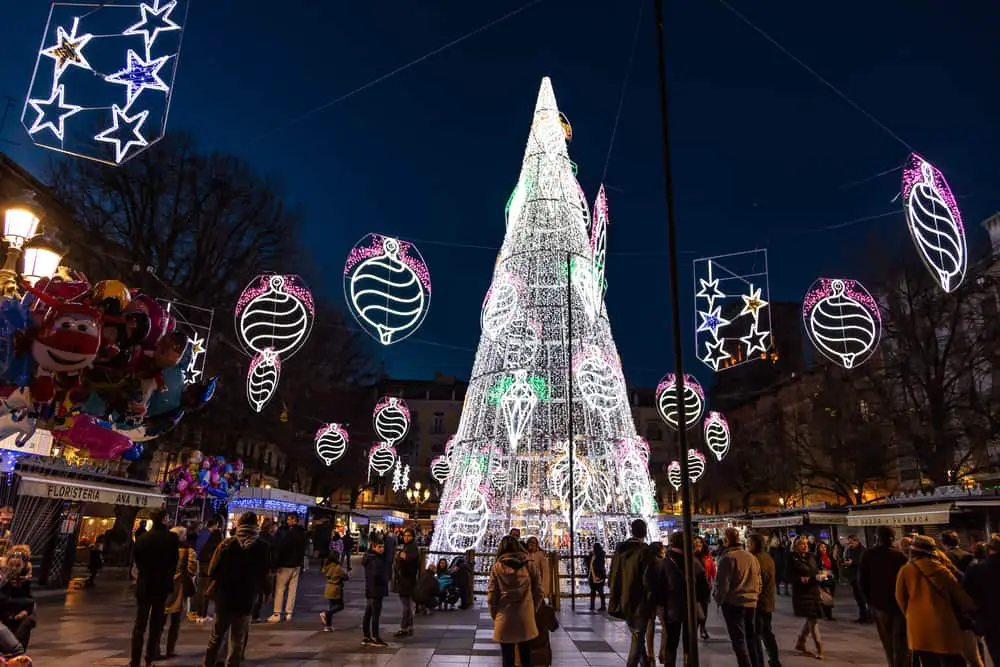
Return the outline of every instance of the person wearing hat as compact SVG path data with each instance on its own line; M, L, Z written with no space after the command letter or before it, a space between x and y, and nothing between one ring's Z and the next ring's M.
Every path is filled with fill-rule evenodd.
M414 616L413 611L413 596L417 583L420 565L420 556L415 541L415 534L412 528L407 527L402 534L402 547L397 551L394 561L394 576L396 584L396 591L399 596L402 609L400 627L394 636L401 637L413 635Z
M910 548L911 560L900 569L896 584L896 600L906 619L907 643L915 661L923 667L964 667L965 626L969 624L975 605L949 568L937 557L937 546L933 538L923 535L915 535Z
M204 658L203 667L215 667L224 638L229 634L228 652L226 660L227 667L239 667L242 661L256 595L266 587L269 573L268 548L259 538L258 520L255 513L247 512L239 517L235 535L225 540L218 548L209 567L209 590L216 602L216 612L210 639Z

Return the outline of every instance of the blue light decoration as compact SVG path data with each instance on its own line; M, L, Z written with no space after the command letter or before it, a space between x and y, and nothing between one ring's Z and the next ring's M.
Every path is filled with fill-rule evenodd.
M307 514L309 506L284 500L269 498L265 499L257 498L235 498L228 503L231 510L235 508L249 511L260 510L271 512L292 513L303 516Z
M139 154L164 136L189 0L147 0L142 2L104 3L95 6L91 0L69 0L52 4L21 116L22 125L35 145L112 165L119 165Z
M696 355L699 360L714 371L719 372L768 355L772 343L769 302L767 251L760 249L694 260L695 296L694 301L698 324L695 331Z

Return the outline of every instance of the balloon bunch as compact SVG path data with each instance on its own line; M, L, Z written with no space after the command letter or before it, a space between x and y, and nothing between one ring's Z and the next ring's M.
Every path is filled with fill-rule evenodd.
M63 445L86 450L93 459L125 458L134 461L142 455L141 443L168 432L186 413L201 409L215 395L216 379L185 385L183 373L192 352L187 337L175 330L175 320L154 298L113 279L90 284L86 281L57 278L39 280L34 286L22 283L22 298L0 298L0 439L17 433L17 444L24 445L38 427L49 428Z
M234 496L240 488L244 466L241 460L237 459L230 464L224 457L204 457L200 451L193 451L187 464L178 466L169 472L161 488L164 493L178 497L181 506L187 505L194 500L209 497L217 499L228 499Z

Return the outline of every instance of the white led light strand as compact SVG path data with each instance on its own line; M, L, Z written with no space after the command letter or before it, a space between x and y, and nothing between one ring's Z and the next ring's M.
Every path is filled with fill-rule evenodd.
M169 1L161 8L159 0L155 0L153 5L143 3L139 5L140 12L142 16L141 20L124 31L122 35L143 35L145 44L146 60L150 60L150 54L157 37L161 32L180 30L180 26L170 19L170 15L177 6L177 1Z
M527 373L523 370L517 370L514 375L514 380L499 399L499 408L503 415L507 428L507 439L512 452L516 451L520 440L525 433L539 399L534 387L527 381Z
M862 284L854 280L821 278L815 281L803 299L803 319L807 333L814 347L828 359L848 369L860 366L875 353L881 334L881 315L878 305Z
M731 440L730 430L727 420L721 413L714 411L709 411L704 423L704 438L707 446L719 462L723 460L730 448Z
M325 425L318 430L315 436L315 452L326 466L330 466L344 455L349 443L349 437L345 428L336 422Z
M64 103L65 90L63 85L58 85L52 91L51 96L47 99L29 99L28 103L38 115L27 132L32 135L43 130L48 129L54 134L59 141L63 140L65 129L65 120L83 109L79 106Z
M678 430L679 426L678 384L676 374L670 373L659 384L655 393L657 411L663 421L674 430ZM698 424L701 419L704 409L704 392L701 386L695 378L689 374L685 374L683 391L685 428L689 429Z
M107 82L119 84L126 86L126 108L130 108L142 92L146 90L160 91L165 93L169 92L169 88L160 75L160 71L167 63L169 56L145 60L130 49L127 53L127 62L125 68L115 73L104 77Z
M914 152L909 157L902 175L902 194L909 232L918 252L928 269L946 293L956 289L964 280L968 259L966 236L959 208L950 188L940 171Z
M409 484L410 472L410 468L408 464L402 464L401 462L397 462L392 483L392 490L397 493L401 492L406 489Z
M68 35L62 26L56 28L57 35L55 44L40 51L41 54L47 56L55 61L54 67L53 82L54 87L68 67L72 66L91 71L91 66L83 54L83 50L93 37L92 34L77 35L80 18L74 18L72 28Z
M115 163L122 163L132 146L146 147L149 143L141 133L142 127L148 117L149 111L141 111L131 116L116 105L112 105L112 126L93 137L96 141L114 144L115 156Z
M422 256L413 244L393 237L369 234L351 250L344 268L344 282L345 298L357 322L370 335L385 346L404 339L413 334L421 325L429 310L431 293L430 275Z

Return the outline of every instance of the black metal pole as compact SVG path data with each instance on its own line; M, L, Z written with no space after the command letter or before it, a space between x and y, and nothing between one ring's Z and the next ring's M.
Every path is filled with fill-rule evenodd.
M700 664L697 623L695 604L695 575L693 547L692 499L688 460L684 390L684 380L677 251L673 185L670 154L669 125L665 42L662 0L654 0L657 43L662 142L668 234L669 272L674 360L676 376L678 438L680 447L682 514L684 544L687 615L686 631L688 635L688 659L685 664L696 666Z
M573 421L573 382L572 359L573 314L572 303L572 258L571 253L567 253L567 271L569 278L567 282L567 348L566 352L567 370L567 401L569 449L569 546L569 562L568 571L570 575L571 589L571 608L574 613L576 609L576 575L575 552L575 486L574 471L575 449Z

